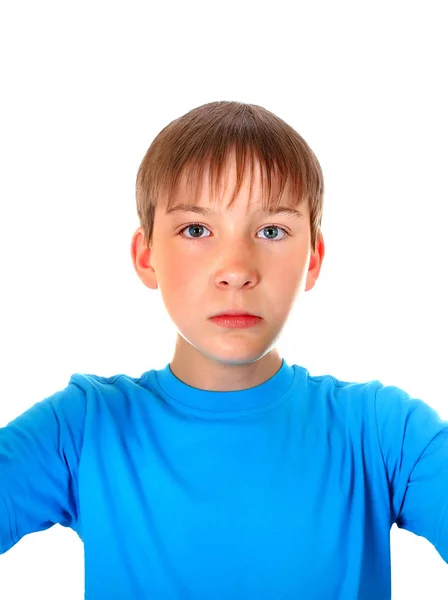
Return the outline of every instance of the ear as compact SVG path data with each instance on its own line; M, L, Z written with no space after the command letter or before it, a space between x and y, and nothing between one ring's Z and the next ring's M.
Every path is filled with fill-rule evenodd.
M133 235L131 245L131 256L136 273L145 286L151 289L158 289L158 284L155 271L151 264L151 248L146 247L144 236L144 231L142 227L139 227Z
M305 291L311 290L314 286L319 276L322 264L325 254L325 246L323 236L321 231L318 232L316 247L316 252L312 253L310 259L309 266L306 283Z

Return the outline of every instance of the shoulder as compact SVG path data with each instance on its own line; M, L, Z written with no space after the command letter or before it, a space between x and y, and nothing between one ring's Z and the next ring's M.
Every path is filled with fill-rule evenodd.
M346 411L352 414L356 414L373 413L375 401L375 397L382 384L379 380L349 381L342 379L330 374L315 375L311 375L308 370L302 367L298 367L301 371L301 378L306 390L307 396L311 402L317 402L326 406L332 406L335 410L342 411Z

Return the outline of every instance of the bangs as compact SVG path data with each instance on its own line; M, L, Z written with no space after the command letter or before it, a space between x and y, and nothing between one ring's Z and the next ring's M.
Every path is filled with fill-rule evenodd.
M190 204L198 205L205 181L208 180L208 196L211 203L221 205L223 196L227 190L228 172L229 165L233 162L236 167L236 181L226 208L230 208L235 201L246 178L249 177L249 205L252 198L252 192L256 180L260 183L261 191L261 198L257 197L264 211L274 210L281 204L286 192L286 204L294 208L301 204L306 198L301 174L290 169L284 160L279 162L271 157L261 155L257 148L241 147L228 148L222 157L215 153L210 154L202 159L198 158L191 160L176 177L169 177L164 181L160 183L160 198L167 211L173 207L176 196L179 192L181 179L183 175Z

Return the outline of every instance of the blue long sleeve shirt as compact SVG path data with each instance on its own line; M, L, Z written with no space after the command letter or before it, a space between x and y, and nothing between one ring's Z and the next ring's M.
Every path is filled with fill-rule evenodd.
M75 530L84 544L86 600L281 600L311 599L384 600L391 598L390 530L393 523L429 540L448 563L448 426L431 407L394 386L385 386L376 380L364 383L344 382L329 375L311 376L305 368L283 362L279 372L259 386L239 391L218 392L195 389L176 378L169 367L145 372L139 379L122 374L111 377L75 373L66 388L37 403L0 430L0 554L6 552L25 535L47 529L57 523Z

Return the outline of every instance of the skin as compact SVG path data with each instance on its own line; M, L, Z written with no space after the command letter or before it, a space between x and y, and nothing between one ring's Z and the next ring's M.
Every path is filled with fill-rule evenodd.
M198 205L219 210L219 216L207 216L190 212L166 214L163 198L156 208L152 243L149 249L145 246L143 229L139 226L132 238L131 255L135 270L144 285L150 289L159 289L166 309L177 330L176 346L170 368L177 378L195 388L212 391L237 391L257 386L271 378L281 367L282 358L274 346L298 297L313 288L318 278L325 252L323 237L319 232L316 252L312 254L309 211L307 205L298 206L305 218L298 218L285 214L251 214L260 206L261 190L260 168L256 164L256 177L249 197L249 171L232 208L226 208L236 181L236 166L230 160L225 171L227 185L220 184L224 194L220 200L209 198L207 171ZM230 308L239 309L262 317L261 324L244 329L223 328L210 321L209 317ZM186 179L182 176L174 204L194 202L190 191L185 187ZM281 205L295 204L286 187ZM285 229L289 236L280 229L270 229L271 225ZM190 227L197 222L202 228Z

